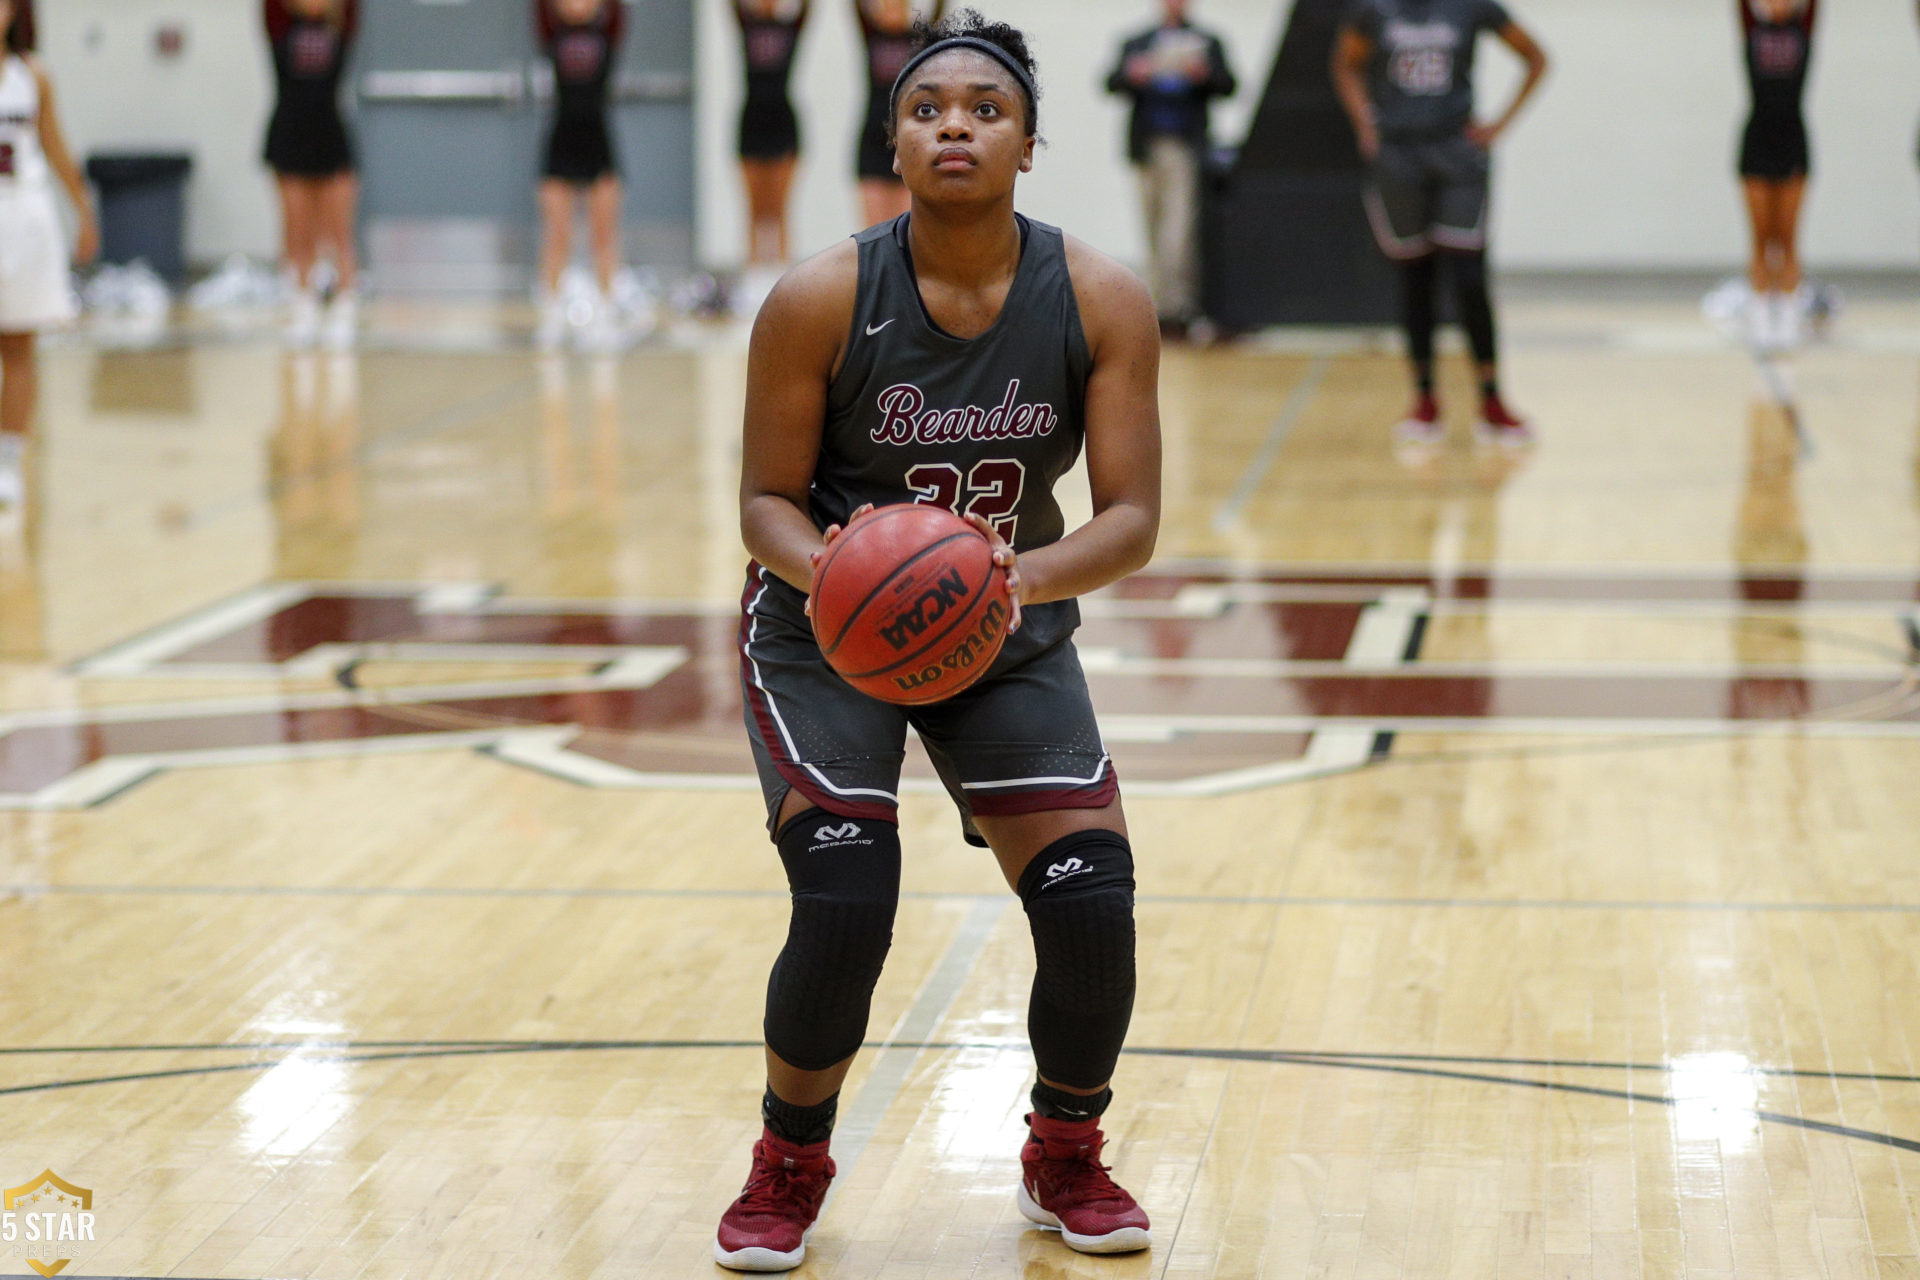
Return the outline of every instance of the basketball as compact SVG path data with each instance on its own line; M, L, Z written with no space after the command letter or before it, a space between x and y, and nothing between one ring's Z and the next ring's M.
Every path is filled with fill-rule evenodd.
M1012 612L1004 572L993 564L990 543L979 530L942 507L905 504L884 507L854 521L828 548L815 573L811 621L824 658L850 684L871 697L913 706L940 701L970 686L986 672L1002 647Z

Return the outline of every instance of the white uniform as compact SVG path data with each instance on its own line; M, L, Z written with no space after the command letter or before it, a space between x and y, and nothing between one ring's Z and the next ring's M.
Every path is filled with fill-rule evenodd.
M38 82L32 69L19 56L0 58L0 333L29 331L69 321L75 313L69 279L69 257L56 205L50 168L39 140L40 98Z

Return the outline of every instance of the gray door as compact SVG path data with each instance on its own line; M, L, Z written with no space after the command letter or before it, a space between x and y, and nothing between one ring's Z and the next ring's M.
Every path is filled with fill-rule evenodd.
M552 81L534 40L533 0L383 0L364 6L356 82L365 251L372 284L377 290L498 293L526 289L537 254L537 183ZM674 272L691 261L693 176L691 77L693 0L626 0L628 33L615 91L614 127L628 189L627 214L629 255Z

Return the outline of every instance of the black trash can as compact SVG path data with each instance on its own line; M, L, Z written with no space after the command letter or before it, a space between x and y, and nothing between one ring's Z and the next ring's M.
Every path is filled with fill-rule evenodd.
M161 276L178 284L184 276L185 185L193 163L190 155L178 153L122 152L91 154L85 163L86 174L98 189L102 241L101 261L125 264L143 258Z

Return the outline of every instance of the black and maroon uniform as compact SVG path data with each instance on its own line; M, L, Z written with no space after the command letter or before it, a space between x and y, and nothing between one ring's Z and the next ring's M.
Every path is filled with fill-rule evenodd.
M735 0L734 7L741 31L746 91L739 122L738 153L742 159L777 160L798 154L800 143L798 120L790 98L789 83L799 41L809 10L808 0L801 0L783 15L765 16L752 11L743 0Z
M1744 130L1739 160L1740 176L1777 181L1806 176L1810 166L1808 135L1801 110L1810 61L1811 41L1818 0L1805 0L1797 14L1783 22L1763 22L1755 13L1751 0L1738 0L1744 35L1746 64L1752 99L1752 112Z
M263 12L275 67L277 98L268 129L264 153L266 161L277 173L300 177L328 177L354 168L353 151L338 104L340 81L357 22L357 0L344 0L335 17L318 19L293 16L283 0L264 0Z
M859 178L899 180L892 168L893 148L887 137L892 89L901 71L919 49L919 43L910 30L890 31L875 24L862 0L854 0L863 39L869 86L869 96L856 153L856 173ZM937 21L944 6L943 2L936 4L928 21Z
M1052 489L1083 448L1085 393L1092 366L1060 230L1022 218L1023 256L998 321L977 338L960 340L937 327L921 301L903 217L859 233L858 293L845 362L831 384L809 509L817 528L840 523L862 504L929 503L989 519L1018 553L1056 542L1066 530ZM804 613L804 594L756 564L749 569L741 634L743 690L749 734L772 823L789 788L796 788L814 805L838 816L894 821L906 730L913 726L961 813L969 840L981 843L970 817L1105 806L1119 793L1071 638L1080 618L1073 599L1031 605L983 679L946 701L910 707L879 701L853 689L827 666Z
M542 170L544 177L583 185L617 172L607 114L609 91L625 22L620 0L605 0L596 19L584 24L562 23L547 0L537 0L539 36L553 69L556 105Z

